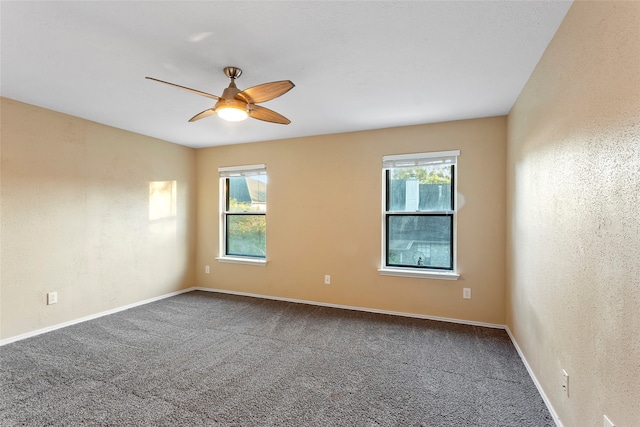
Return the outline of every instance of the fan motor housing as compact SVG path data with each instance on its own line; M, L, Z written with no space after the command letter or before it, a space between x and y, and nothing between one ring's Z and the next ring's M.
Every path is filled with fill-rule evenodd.
M214 109L216 112L220 109L225 108L233 108L242 110L249 111L247 104L239 100L232 98L230 99L226 98L222 98L215 104Z

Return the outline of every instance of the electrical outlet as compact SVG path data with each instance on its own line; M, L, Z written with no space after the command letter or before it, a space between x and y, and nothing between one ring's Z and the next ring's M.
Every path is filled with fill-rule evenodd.
M210 273L210 266L205 266L205 273L208 274Z
M49 292L47 295L47 305L56 304L57 302L57 292Z
M325 275L324 278L324 282L327 286L328 285L331 283L331 276L329 275Z
M466 299L471 299L471 288L463 288L463 298Z
M603 415L603 427L615 427L614 423L605 415Z
M569 376L567 372L563 368L562 373L562 387L563 391L568 398L569 396Z

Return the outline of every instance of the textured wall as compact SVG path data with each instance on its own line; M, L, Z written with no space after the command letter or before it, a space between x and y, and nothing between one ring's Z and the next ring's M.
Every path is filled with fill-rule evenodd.
M1 125L2 153L1 186L1 337L6 338L161 295L193 285L193 261L195 257L195 150L2 98ZM57 291L59 303L46 306L46 292ZM176 181L174 200L171 184L159 185L150 182Z
M201 149L197 151L198 193L197 284L201 286L268 295L501 324L505 322L504 306L506 117L483 119L360 132ZM458 218L458 263L462 278L458 281L452 281L380 276L377 270L380 264L382 211L382 155L459 149L458 190L464 200ZM218 254L218 166L266 163L268 176L267 251L268 263L266 267L221 263L214 259ZM472 287L473 300L462 300L462 287ZM323 285L324 274L332 275L332 285ZM211 265L211 274L205 274L205 265Z
M619 426L640 426L640 47L640 2L575 2L508 117L508 310L508 324L565 426L601 426L604 413ZM566 369L570 376L570 397L564 396L561 389L561 369Z

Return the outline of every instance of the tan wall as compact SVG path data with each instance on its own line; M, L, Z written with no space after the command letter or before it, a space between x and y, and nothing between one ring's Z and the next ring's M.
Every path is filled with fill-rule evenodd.
M3 98L1 102L1 194L2 208L0 337L7 338L168 293L193 285L195 250L195 150ZM150 181L177 181L176 215L150 221L150 199L161 208L168 202L166 197L150 198ZM57 291L59 302L55 305L46 305L46 292Z
M198 190L197 284L201 286L273 296L501 324L505 322L504 300L506 117L483 119L208 148L197 150ZM381 259L382 155L446 150L460 149L458 189L465 200L458 217L458 263L462 278L458 281L435 280L380 276L377 270ZM214 259L218 254L219 183L217 167L253 164L266 163L268 176L267 267L221 263ZM462 300L462 287L472 287L472 300ZM324 274L331 275L332 285L323 285ZM211 265L211 274L205 274L205 265Z
M640 425L640 25L640 2L575 2L508 117L508 325L565 427L602 426L604 413L619 427ZM570 396L564 396L561 387L561 369L566 369L570 377Z

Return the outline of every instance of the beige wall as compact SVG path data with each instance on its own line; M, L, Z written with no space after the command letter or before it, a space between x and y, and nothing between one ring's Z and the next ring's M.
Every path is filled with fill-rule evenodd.
M504 300L506 117L483 119L208 148L197 150L198 192L197 282L199 286L304 300L501 324L505 322ZM464 199L458 218L458 263L462 278L458 281L452 281L380 276L377 270L381 259L382 155L447 150L460 149L458 189ZM221 263L214 259L218 254L219 183L217 167L253 164L266 163L268 176L267 267ZM462 300L462 287L471 287L472 300ZM331 275L332 285L323 285L324 274ZM211 266L211 274L205 274L205 265Z
M195 150L3 98L1 102L1 196L2 208L0 335L3 339L169 293L194 284L195 232ZM167 210L164 218L150 220L150 213L155 217L171 204L171 196L165 187L159 186L160 194L150 197L150 182L176 180L176 215ZM46 292L57 291L59 303L46 306ZM150 202L157 211L150 212Z
M619 427L640 426L640 2L575 2L508 117L508 324L564 426L602 426L604 413ZM570 374L570 396L564 396L561 387L562 368Z

